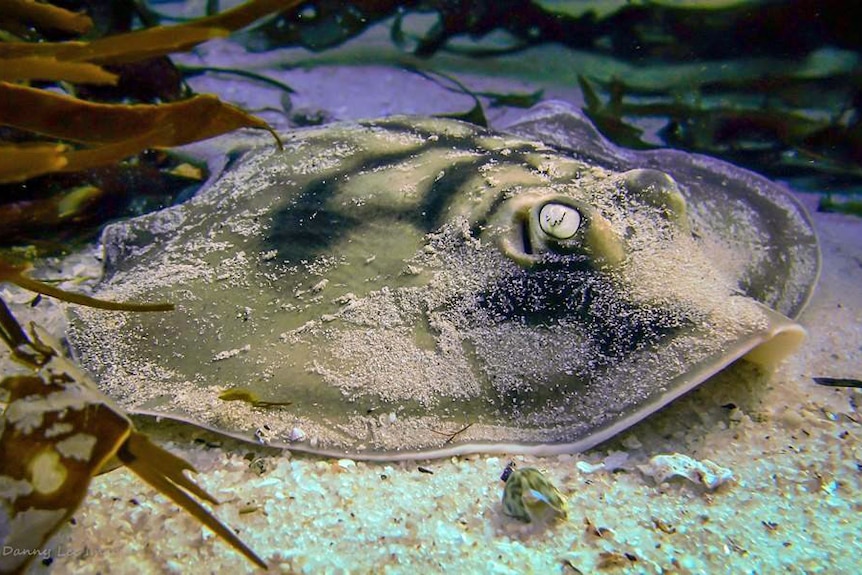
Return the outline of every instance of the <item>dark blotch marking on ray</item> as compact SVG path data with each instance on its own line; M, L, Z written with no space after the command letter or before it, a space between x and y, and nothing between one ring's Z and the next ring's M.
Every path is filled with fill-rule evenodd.
M311 259L315 256L326 251L337 237L361 225L361 221L340 210L335 212L327 207L330 199L337 191L337 183L333 180L315 182L306 188L295 201L291 201L275 215L272 228L264 241L265 249L277 249L279 258L283 261L292 264Z
M539 412L557 403L561 395L576 396L583 394L621 360L637 351L661 345L663 341L693 325L692 319L661 308L638 305L613 296L616 292L609 278L598 276L585 255L564 256L554 255L528 270L513 267L512 273L505 274L468 300L454 302L453 308L471 324L493 326L513 322L538 330L570 330L572 324L590 335L585 338L593 347L594 361L582 368L561 364L539 374L537 379L528 376L517 386L499 386L495 384L497 373L494 365L483 365L481 369L488 378L488 383L499 390L492 403L498 412L509 418ZM473 359L482 365L481 353L473 353ZM626 322L617 321L625 316Z
M358 167L352 166L312 182L299 192L296 198L287 202L274 213L272 225L263 242L263 250L278 250L278 260L290 264L295 264L303 260L312 260L318 255L327 251L338 238L351 233L362 225L363 217L351 215L347 209L332 210L331 199L337 195L341 182L348 181L347 176L364 171L370 171L380 167L388 167L409 158L413 153L402 153L380 156L370 159ZM387 217L383 212L376 217ZM395 217L393 212L388 217Z
M339 238L356 232L370 216L377 220L389 218L395 221L409 220L423 233L434 231L447 220L445 210L453 198L463 191L463 185L477 174L482 166L493 162L512 163L513 159L494 152L488 152L478 147L474 137L439 136L437 140L429 139L434 132L414 128L394 122L374 126L398 133L408 133L425 137L427 143L409 151L379 155L368 159L358 166L351 164L340 170L312 182L299 192L296 198L286 203L274 213L272 226L262 243L262 251L277 250L279 261L290 264L311 260L330 249ZM341 185L350 185L350 175L388 168L442 146L466 150L479 150L483 155L472 162L463 162L445 167L445 176L434 183L417 210L394 209L388 210L382 209L374 214L352 214L349 207L333 209L330 200L338 194ZM527 144L516 149L516 152L534 151L532 145ZM480 130L478 136L490 135Z
M473 162L456 164L445 168L445 176L434 182L430 190L423 199L416 221L424 232L430 232L438 228L448 219L445 210L450 205L453 198L464 191L463 187L465 183L473 179L482 166L492 161L484 157Z
M600 346L601 354L608 363L637 349L657 344L661 339L690 324L690 320L662 308L637 305L609 295L616 293L610 281L589 270L589 263L585 256L556 256L551 263L545 263L543 269L518 270L498 281L477 296L478 308L494 322L514 321L540 329L553 327L563 322L576 322L589 331L592 340ZM625 317L627 322L619 322L619 317Z

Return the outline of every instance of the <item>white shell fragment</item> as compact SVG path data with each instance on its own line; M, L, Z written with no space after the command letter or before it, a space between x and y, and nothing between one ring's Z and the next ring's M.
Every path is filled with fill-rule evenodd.
M681 477L708 489L713 490L725 483L734 479L733 472L709 460L698 461L679 453L653 456L646 464L637 466L639 470L645 475L652 477L658 483L662 483L674 477Z
M307 438L307 434L299 427L294 427L290 432L288 438L290 442L297 442L305 440Z

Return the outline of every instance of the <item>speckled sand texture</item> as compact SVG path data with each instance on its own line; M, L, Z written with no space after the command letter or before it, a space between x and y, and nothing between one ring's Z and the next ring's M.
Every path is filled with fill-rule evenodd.
M862 550L858 537L862 484L861 390L823 388L812 383L811 376L861 377L862 360L862 221L844 216L814 214L825 252L823 277L812 302L801 320L811 333L806 343L768 382L743 368L724 374L607 445L583 454L546 459L514 457L520 466L540 467L569 498L569 521L554 525L524 525L502 514L500 475L507 457L470 457L439 461L376 464L295 456L229 442L214 447L215 437L193 439L189 432L151 426L145 428L161 443L199 467L198 482L224 502L214 511L280 573L857 573ZM49 571L37 560L33 573L252 573L252 566L190 517L122 468L96 478L74 521L57 536ZM637 468L654 456L676 452L730 469L735 478L712 491L680 478L657 485Z

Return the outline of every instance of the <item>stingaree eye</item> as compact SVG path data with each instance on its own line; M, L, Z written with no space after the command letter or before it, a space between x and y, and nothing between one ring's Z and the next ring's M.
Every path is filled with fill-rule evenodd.
M542 207L539 214L539 223L541 228L544 233L553 238L560 240L565 240L571 238L579 229L581 222L581 215L574 207L556 202L549 202Z

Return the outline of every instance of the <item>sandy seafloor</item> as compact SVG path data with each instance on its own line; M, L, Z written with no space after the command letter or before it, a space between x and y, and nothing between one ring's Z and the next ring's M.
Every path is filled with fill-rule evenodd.
M480 455L419 462L368 463L303 456L203 435L195 429L150 424L143 428L164 446L196 465L198 483L223 502L214 512L279 573L858 573L862 564L862 412L862 389L818 387L812 376L862 378L862 220L848 216L813 213L823 252L823 273L812 301L799 320L810 333L806 343L768 379L749 377L744 369L730 369L609 443L585 453L548 458L513 456L520 467L538 467L569 497L569 518L564 522L523 524L502 514L500 474L509 457ZM53 541L49 559L35 561L32 573L252 573L256 568L192 518L123 468L94 478L87 499ZM444 91L399 72L374 69L317 68L285 72L283 78L296 88L295 107L324 108L340 119L402 112L427 113L464 109L470 99L443 99ZM710 460L733 471L734 479L713 490L680 478L658 483L637 468L655 455L679 452L697 460ZM202 77L197 89L219 91L241 103L252 92ZM22 321L32 317L25 294L4 286L4 294ZM93 263L85 252L57 266L87 274ZM579 96L556 79L546 95L578 101ZM476 89L504 84L499 77L473 81ZM210 56L232 48L224 43L201 53ZM815 198L799 196L813 211ZM514 87L525 90L536 85L525 82ZM278 100L277 90L261 97Z

